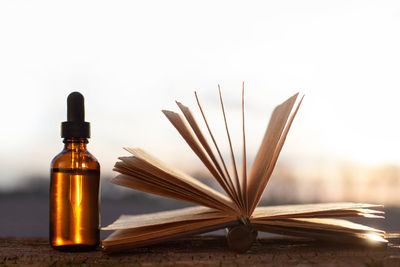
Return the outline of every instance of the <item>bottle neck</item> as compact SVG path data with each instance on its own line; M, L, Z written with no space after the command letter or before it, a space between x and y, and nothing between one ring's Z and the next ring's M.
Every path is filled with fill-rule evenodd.
M69 150L82 151L87 149L88 138L65 138L63 141L64 145L65 143L64 150Z

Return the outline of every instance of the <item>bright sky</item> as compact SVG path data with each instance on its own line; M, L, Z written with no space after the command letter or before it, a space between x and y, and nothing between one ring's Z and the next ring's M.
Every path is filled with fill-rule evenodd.
M166 108L176 109L173 100L179 100L196 110L193 91L197 90L209 116L220 116L217 99L217 83L222 86L233 133L240 127L240 93L242 80L246 82L249 154L255 154L273 107L299 90L307 95L289 136L281 160L310 166L324 162L346 161L364 164L400 163L400 104L400 1L390 1L196 1L7 1L0 1L0 113L1 119L0 158L0 188L23 182L25 176L48 175L50 161L61 150L60 123L66 119L66 97L71 91L78 90L84 94L86 100L87 120L92 123L92 136L89 146L90 150L100 161L103 173L112 175L111 169L118 156L125 155L122 146L136 146L145 148L162 159L189 172L197 160L159 110Z

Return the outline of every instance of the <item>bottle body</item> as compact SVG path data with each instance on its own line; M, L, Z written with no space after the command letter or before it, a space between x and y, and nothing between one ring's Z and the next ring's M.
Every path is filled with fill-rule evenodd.
M54 158L51 164L50 203L50 244L56 249L73 251L88 250L98 247L100 240L100 217L99 208L100 178L100 166L97 160L87 151L86 146L88 142L86 138L68 138L64 140L65 146L63 151Z

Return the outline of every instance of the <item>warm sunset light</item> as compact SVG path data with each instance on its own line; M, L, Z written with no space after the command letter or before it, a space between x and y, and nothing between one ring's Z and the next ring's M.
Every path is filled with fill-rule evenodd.
M400 111L398 103L400 83L398 79L400 55L400 36L392 33L397 31L400 21L395 8L372 2L354 1L343 10L338 2L326 3L311 1L306 4L295 1L243 5L227 2L214 3L212 8L201 5L192 10L186 3L157 1L138 4L125 3L123 8L96 3L96 11L88 21L85 10L92 10L89 1L82 6L71 22L67 6L47 12L52 4L45 1L41 4L26 3L11 5L0 3L0 19L7 28L3 32L3 38L17 44L30 43L25 49L10 42L1 42L0 47L2 77L0 87L8 93L1 100L0 113L13 115L2 117L3 124L14 126L3 128L3 137L0 141L2 166L0 180L0 188L10 188L24 183L27 176L47 176L49 157L60 149L58 123L65 113L65 96L73 90L82 90L90 107L86 117L94 123L91 149L101 162L105 177L113 177L112 167L123 146L141 146L190 173L201 173L200 164L167 123L159 110L170 107L175 99L194 105L193 91L197 89L200 99L206 104L213 128L222 119L218 115L217 84L221 85L229 115L230 128L236 129L240 121L240 91L242 80L246 83L247 130L249 161L253 158L265 129L272 106L294 92L299 91L307 95L277 166L289 168L295 180L312 186L315 176L329 198L340 200L343 196L335 191L344 180L354 184L372 184L377 172L388 175L382 168L399 168L400 156L400 126L395 121ZM381 199L390 204L399 204L400 200L390 193ZM355 185L353 197L370 197ZM240 149L240 137L233 136L234 148ZM350 166L356 166L352 174L343 174ZM26 163L22 169L18 163L21 159ZM185 7L190 8L182 13L178 10ZM222 131L217 137L221 140L224 136ZM227 147L223 147L223 153L228 154ZM143 11L152 11L150 17ZM224 9L229 4L229 13ZM102 53L111 49L113 53ZM220 19L221 11L225 17Z
M367 233L369 234L364 234L372 241L385 241L383 240L385 239L380 236L376 234L372 233Z
M0 0L0 266L55 265L116 266L126 263L137 266L293 266L307 265L330 266L400 266L400 0L289 0L219 1L157 0L140 1L122 0L51 1Z
M174 100L187 104L201 127L205 126L194 95L196 91L228 169L232 171L231 157L219 101L218 84L221 88L234 153L241 156L242 146L241 126L242 120L241 106L242 82L245 90L247 173L253 163L274 107L297 92L305 96L261 200L262 205L343 201L384 204L388 208L400 206L400 125L397 121L400 113L400 34L400 1L323 1L313 0L257 1L249 3L230 1L204 1L195 4L180 0L120 1L111 4L106 1L74 1L62 4L47 0L34 1L0 1L0 74L0 110L2 125L0 143L0 196L21 207L19 194L26 196L26 210L42 210L41 217L47 219L50 181L49 171L51 160L65 145L60 135L60 123L67 120L66 99L71 92L80 91L85 98L85 120L91 122L91 134L87 148L100 164L102 170L95 173L102 179L85 184L79 175L54 172L59 188L74 189L53 194L60 213L77 214L77 224L71 224L72 231L78 233L71 240L83 239L84 220L98 227L98 220L86 219L85 205L100 203L107 208L114 207L106 201L128 198L137 198L136 206L126 205L136 212L161 209L159 203L171 208L181 204L136 191L127 191L109 183L117 174L113 169L118 157L130 155L123 147L142 148L166 163L221 191L218 184L160 110L180 111ZM99 187L101 182L101 197L85 201L83 192ZM9 219L2 219L19 233L17 212L10 212ZM97 169L84 160L75 162L74 169ZM54 243L67 242L60 226L56 231ZM237 170L242 173L241 157L237 156ZM42 234L48 235L48 226L42 226ZM118 216L112 213L103 212L101 216ZM33 223L32 231L39 226ZM111 217L102 221L112 222ZM95 175L89 171L85 176Z
M81 205L82 197L82 175L76 175L75 178L75 190L71 191L74 193L76 198L75 201L73 209L74 209L74 213L76 220L74 221L75 225L75 239L77 243L80 243L81 239L82 218L82 209Z

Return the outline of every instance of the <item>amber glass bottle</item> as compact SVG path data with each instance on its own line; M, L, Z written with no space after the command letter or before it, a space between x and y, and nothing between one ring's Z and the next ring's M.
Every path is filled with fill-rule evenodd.
M64 149L53 160L51 164L50 207L50 244L57 249L71 251L78 251L94 249L98 247L100 240L99 236L100 216L99 210L100 166L96 158L87 151L88 138L90 137L90 124L84 121L84 100L82 94L75 92L70 94L67 101L68 109L68 120L62 123L61 130L61 135L64 139Z

